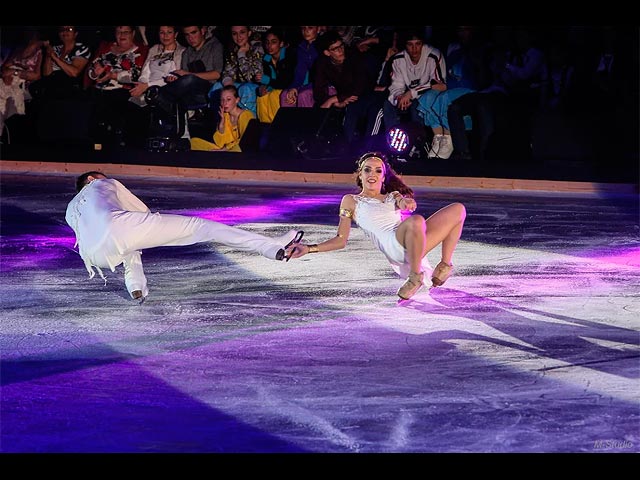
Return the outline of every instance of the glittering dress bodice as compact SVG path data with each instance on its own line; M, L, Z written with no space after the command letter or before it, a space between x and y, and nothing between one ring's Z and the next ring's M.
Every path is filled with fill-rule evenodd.
M396 208L395 199L390 192L383 201L375 198L366 197L362 195L353 195L356 201L355 216L355 220L358 225L375 245L384 252L384 247L386 240L390 235L395 237L395 231L402 220L401 211Z

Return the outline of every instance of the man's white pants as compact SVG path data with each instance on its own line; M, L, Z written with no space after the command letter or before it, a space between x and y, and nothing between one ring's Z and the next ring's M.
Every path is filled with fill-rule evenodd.
M294 234L287 237L271 238L235 227L197 217L179 215L143 212L123 212L114 218L111 225L112 232L99 254L95 255L96 265L104 267L108 266L107 258L119 258L125 265L125 283L130 294L136 290L142 290L144 297L148 295L147 281L143 271L140 250L163 246L174 246L189 245L202 242L217 242L242 251L254 251L275 260L277 252L293 239Z

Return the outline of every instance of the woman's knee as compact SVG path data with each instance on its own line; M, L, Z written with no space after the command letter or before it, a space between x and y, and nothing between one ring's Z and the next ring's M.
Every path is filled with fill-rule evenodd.
M310 108L314 106L313 90L309 88L310 89L304 89L299 91L298 95L297 106L304 108Z
M451 204L451 207L455 209L457 216L463 221L466 217L466 208L462 203L458 202Z
M412 215L405 220L405 222L408 222L407 226L411 231L418 232L422 232L426 231L426 221L424 217L420 215L416 214Z

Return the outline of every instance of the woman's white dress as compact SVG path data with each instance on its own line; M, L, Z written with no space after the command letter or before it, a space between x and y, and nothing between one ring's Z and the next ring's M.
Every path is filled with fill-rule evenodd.
M404 218L402 211L396 208L394 192L389 192L383 201L361 195L353 195L356 205L354 219L356 223L370 240L387 258L395 272L402 278L407 278L410 270L405 248L400 244L396 237L396 230ZM432 269L426 256L422 259L422 268L429 276Z

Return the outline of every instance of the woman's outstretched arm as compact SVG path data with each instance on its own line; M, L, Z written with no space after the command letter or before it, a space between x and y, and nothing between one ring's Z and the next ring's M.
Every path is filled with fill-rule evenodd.
M331 251L341 249L345 247L347 243L351 228L351 224L355 207L355 201L352 195L348 194L343 197L340 206L339 222L337 236L318 244L297 244L292 247L291 258L298 258L310 253L314 253Z

